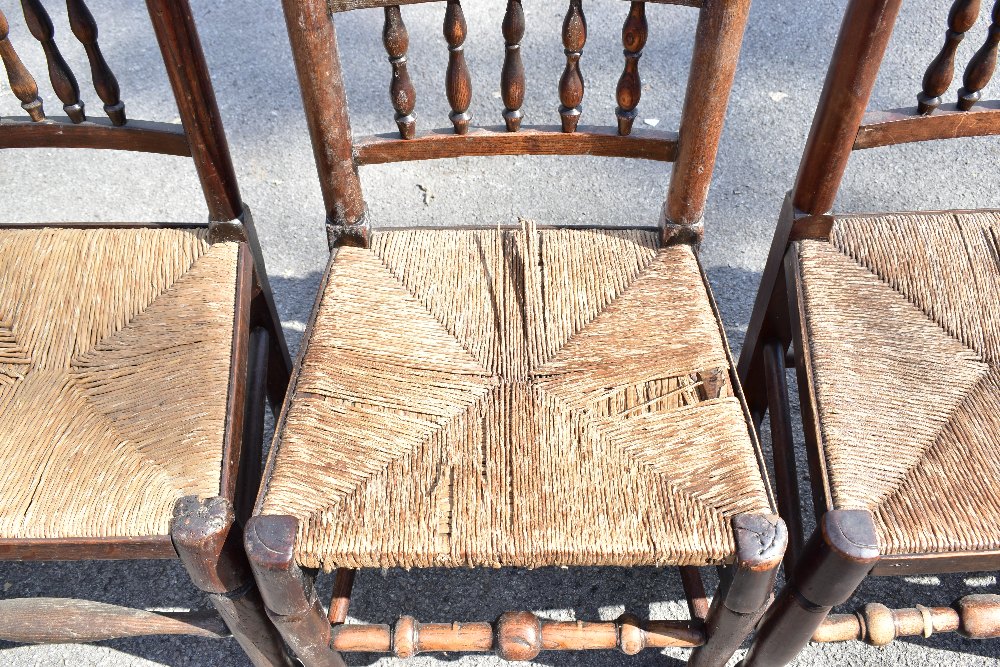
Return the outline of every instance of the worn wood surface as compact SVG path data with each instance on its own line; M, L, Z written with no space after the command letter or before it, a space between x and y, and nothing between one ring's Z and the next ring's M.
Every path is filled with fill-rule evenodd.
M37 82L24 65L9 39L9 24L6 16L0 9L0 55L6 71L9 84L13 92L20 102L23 109L28 113L31 120L36 122L44 119L44 110L42 101L39 97Z
M1000 101L980 102L972 111L963 111L954 104L943 104L931 115L918 115L916 108L908 108L866 113L860 126L853 147L856 150L921 141L992 135L1000 134Z
M177 557L168 535L157 536L122 538L78 538L0 539L0 560L33 561L84 560L166 559Z
M404 141L392 135L379 135L359 138L355 149L358 165L382 164L391 162L473 156L518 155L587 155L607 157L625 157L661 161L673 161L676 149L676 133L647 130L637 131L628 136L620 136L615 128L581 126L572 134L563 133L558 126L523 126L518 132L508 132L504 126L487 128L474 128L464 135L456 135L450 130L434 130Z
M84 600L59 598L16 598L0 600L0 640L22 643L85 643L150 635L191 635L206 638L222 638L230 636L227 626L215 612L155 612Z
M188 157L191 153L187 139L181 126L167 123L131 120L124 127L115 127L108 119L96 118L77 124L65 117L48 117L46 122L6 119L0 120L0 148L82 148L120 150L155 153Z

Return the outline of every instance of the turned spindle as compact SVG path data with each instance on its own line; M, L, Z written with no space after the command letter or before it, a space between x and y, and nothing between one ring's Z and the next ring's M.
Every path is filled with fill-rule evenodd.
M104 109L114 126L123 126L126 122L124 104L120 98L120 90L118 82L106 61L98 43L98 25L84 0L67 0L67 11L72 32L84 47L90 64L93 82L96 92L104 104Z
M995 70L1000 42L1000 0L996 1L993 7L991 21L985 42L977 51L970 60L963 76L963 85L958 92L958 108L967 112L980 99L982 89L990 82Z
M399 129L400 135L403 139L412 139L415 133L416 120L414 113L416 94L407 69L408 32L403 22L399 5L385 6L385 20L383 32L383 41L392 69L392 79L390 85L390 99L395 112L395 121Z
M563 25L562 36L566 58L566 65L559 83L559 93L561 104L559 108L563 132L571 133L576 130L582 110L581 105L584 94L584 81L579 67L579 63L587 36L586 22L582 7L582 0L571 0Z
M21 101L21 106L29 115L32 121L38 122L44 119L44 110L42 101L38 95L37 83L23 64L9 40L9 25L5 15L0 10L0 58L3 62L11 88L15 95Z
M464 44L467 34L467 24L460 0L448 0L444 21L443 33L448 45L449 59L446 75L446 94L453 111L448 115L457 134L467 134L471 116L467 111L471 102L472 90L471 76L466 63L464 52Z
M616 648L631 656L647 648L694 647L703 645L705 641L704 629L699 622L675 621L641 621L632 614L622 615L617 621L603 622L570 621L564 622L543 620L529 612L505 612L493 623L480 622L464 623L421 623L409 616L403 616L393 625L337 625L331 630L330 648L342 652L361 652L392 653L401 658L409 658L421 653L434 652L493 652L505 660L518 661L532 660L542 651L610 650Z
M501 96L505 107L503 115L508 132L519 131L523 114L521 109L524 99L526 83L520 44L525 34L525 20L521 0L508 0L502 26L502 32L505 44L505 53L501 76Z
M616 110L619 134L625 136L630 134L637 113L636 109L641 96L641 81L638 69L638 63L647 40L648 28L645 12L645 2L633 1L622 29L622 41L624 49L625 65L617 86L616 95L618 106Z
M80 98L79 86L71 70L59 50L54 40L55 30L49 15L39 0L22 0L21 4L26 24L33 37L41 43L47 62L50 81L57 96L63 103L64 110L73 123L79 123L86 120L84 105Z
M920 605L905 609L891 609L879 603L868 604L853 614L832 614L825 619L813 636L813 641L822 643L861 640L876 646L884 646L901 637L919 636L928 637L938 633L956 632L971 639L983 639L1000 637L1000 595L988 594L974 594L958 599L949 607L925 607Z
M919 114L928 114L934 111L942 102L941 96L948 90L954 75L954 61L958 46L965 34L974 24L979 14L980 0L955 0L949 12L945 42L938 54L929 65L922 80L922 91L917 95Z

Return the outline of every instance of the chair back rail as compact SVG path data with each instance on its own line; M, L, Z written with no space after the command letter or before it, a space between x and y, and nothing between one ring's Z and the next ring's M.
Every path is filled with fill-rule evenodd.
M913 142L1000 134L1000 100L981 100L982 92L994 75L1000 43L1000 0L994 2L985 40L966 65L954 104L943 101L955 77L958 45L975 25L980 13L980 0L954 0L948 15L944 43L924 72L915 107L868 111L867 106L902 0L851 0L844 18L793 191L793 205L801 214L820 215L830 211L852 151Z
M124 150L191 157L195 163L212 222L234 221L243 216L243 206L208 70L188 0L147 0L147 7L180 114L181 125L128 119L119 83L100 46L97 21L84 0L65 0L70 29L88 57L94 89L108 118L89 118L78 81L58 46L54 24L42 0L20 0L25 25L44 53L50 87L62 105L65 116L47 116L36 78L27 69L10 41L8 19L0 10L0 53L11 89L28 117L0 119L0 148L56 147Z
M522 108L527 84L520 46L527 27L521 0L508 0L499 30L504 42L500 72L501 125L474 126L469 112L474 86L464 53L467 24L461 0L283 0L284 7L332 236L365 242L367 221L358 170L362 165L466 156L525 155L598 155L675 162L661 221L665 229L693 229L702 217L749 4L748 0L661 0L631 1L623 18L622 38L624 65L615 93L615 118L605 126L584 125L585 69L583 63L587 37L585 0L568 0L561 31L565 63L556 87L558 100L551 118L560 125L524 125ZM642 89L639 62L649 35L646 6L649 2L697 7L700 13L680 132L633 130ZM377 8L384 9L383 42L389 63L389 97L397 129L396 133L354 138L351 129L333 19L338 12ZM444 2L443 33L448 53L444 87L450 108L451 128L420 130L417 93L407 68L409 36L404 20L404 6L420 2Z

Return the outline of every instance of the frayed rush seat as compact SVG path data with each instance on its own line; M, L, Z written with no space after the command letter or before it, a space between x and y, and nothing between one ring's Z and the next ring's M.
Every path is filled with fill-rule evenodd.
M826 240L799 241L791 249L797 262L798 310L809 378L807 390L818 424L819 457L828 506L834 509L868 509L873 514L880 553L890 555L1000 550L1000 231L1000 213L972 212L837 218Z
M234 321L238 243L207 243L204 230L162 229L30 229L0 228L0 539L166 536L176 500L186 495L219 496Z
M520 230L383 231L374 234L370 250L343 246L332 261L276 441L258 514L297 517L296 561L306 567L370 567L612 565L701 565L733 561L735 550L731 516L742 513L770 513L770 501L741 401L733 393L726 345L695 255L688 245L659 248L656 233L630 230L537 230L528 224Z

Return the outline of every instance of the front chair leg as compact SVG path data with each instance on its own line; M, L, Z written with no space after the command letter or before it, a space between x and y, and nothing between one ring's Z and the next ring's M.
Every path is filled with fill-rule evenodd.
M787 543L787 531L783 521L776 515L743 514L735 516L732 521L737 551L736 561L731 567L730 576L726 577L715 595L706 620L706 643L692 652L689 665L696 667L723 667L750 633L769 601L774 585L777 569L781 562Z
M260 588L269 617L303 665L307 667L345 667L344 663L339 653L330 648L331 626L314 590L312 581L294 561L294 544L298 523L293 516L253 516L246 525L245 546L254 576Z
M262 600L254 582L242 545L242 533L236 521L232 504L226 498L216 497L201 500L195 496L187 496L176 502L171 528L173 545L196 587L206 594L254 665L258 667L288 667L292 664L286 654L281 638L267 618Z
M765 616L742 667L775 667L790 663L806 645L832 608L847 601L877 562L879 555L873 517L867 510L831 510L822 516L817 529L808 542L791 578Z

